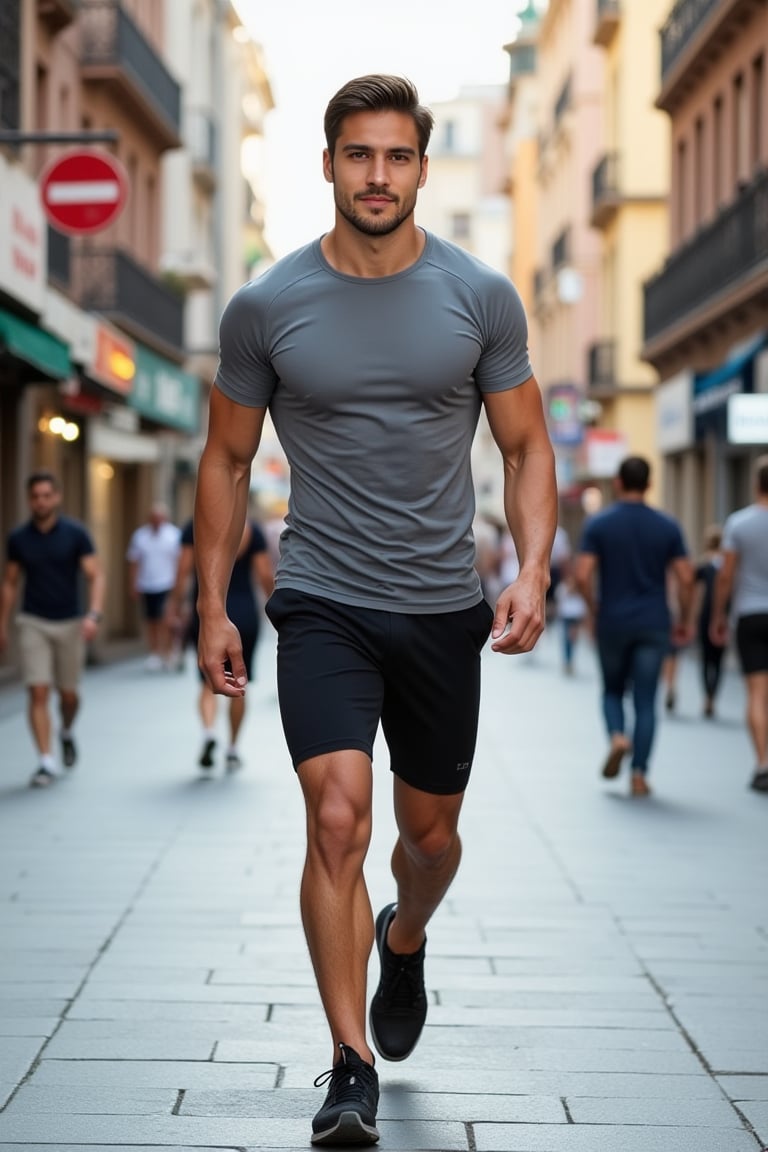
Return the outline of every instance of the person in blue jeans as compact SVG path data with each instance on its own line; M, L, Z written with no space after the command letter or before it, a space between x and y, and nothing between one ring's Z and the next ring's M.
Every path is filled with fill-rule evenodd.
M646 504L651 469L646 459L633 455L622 461L615 482L617 502L587 520L584 527L575 569L577 586L585 598L593 625L603 682L603 713L610 744L601 774L608 779L618 776L624 757L631 751L631 794L638 797L651 794L646 776L655 733L657 692L662 666L670 647L670 638L678 645L688 644L693 636L692 621L694 573L679 524L670 516ZM626 730L624 697L631 685L635 718L631 740ZM673 627L668 606L668 579L676 584L679 615Z

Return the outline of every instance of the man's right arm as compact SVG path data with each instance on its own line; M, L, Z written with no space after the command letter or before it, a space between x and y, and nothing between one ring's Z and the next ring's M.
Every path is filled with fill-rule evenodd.
M8 642L8 628L11 613L17 599L21 570L20 566L17 562L9 560L6 565L2 585L0 589L0 651L4 650Z
M235 558L246 518L252 460L259 446L266 408L238 405L214 386L211 392L207 440L199 464L194 514L195 558L199 588L197 605L200 621L199 663L214 692L230 696L243 696L247 679L239 633L226 615L226 597Z

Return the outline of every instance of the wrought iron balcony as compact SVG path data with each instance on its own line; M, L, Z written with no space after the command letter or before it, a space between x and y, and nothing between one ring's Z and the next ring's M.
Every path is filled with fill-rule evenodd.
M588 350L588 388L592 391L599 391L612 390L616 387L615 372L615 364L616 342L612 340L604 340L593 343Z
M605 153L594 169L592 176L592 202L591 223L593 227L604 228L614 217L621 203L621 197L619 185L619 152Z
M661 30L661 62L662 82L675 63L683 50L692 43L700 26L721 3L721 0L678 0Z
M180 144L180 88L148 41L118 0L80 0L81 68L83 80L88 83L99 83L107 85L121 105L128 103L131 112L140 118L155 138L160 150L176 147Z
M184 298L171 289L123 250L94 248L85 250L77 256L77 281L80 304L84 309L100 312L140 339L163 351L178 354L183 346L183 326Z
M48 278L61 287L68 288L70 283L71 271L71 238L48 225L47 260L47 266Z
M756 278L755 294L768 292L768 172L761 172L721 214L668 259L662 271L644 285L645 316L644 325L646 343L654 340L666 329L722 298L722 315L728 312L728 299L747 278Z
M606 47L610 45L619 27L621 16L621 9L620 0L597 0L596 26L593 35L593 43Z

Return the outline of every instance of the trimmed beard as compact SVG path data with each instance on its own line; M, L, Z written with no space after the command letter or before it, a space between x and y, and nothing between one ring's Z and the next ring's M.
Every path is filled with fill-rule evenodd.
M342 198L334 185L334 201L337 209L342 217L357 230L366 236L386 236L397 230L403 222L413 215L416 203L416 196L395 202L397 210L393 216L371 217L367 216L363 217L356 211L354 199Z

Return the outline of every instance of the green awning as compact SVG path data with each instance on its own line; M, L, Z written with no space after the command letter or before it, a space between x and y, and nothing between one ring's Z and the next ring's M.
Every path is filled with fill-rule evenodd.
M71 374L72 369L67 345L52 335L0 308L0 343L17 358L24 361L47 376L57 379L64 379Z

